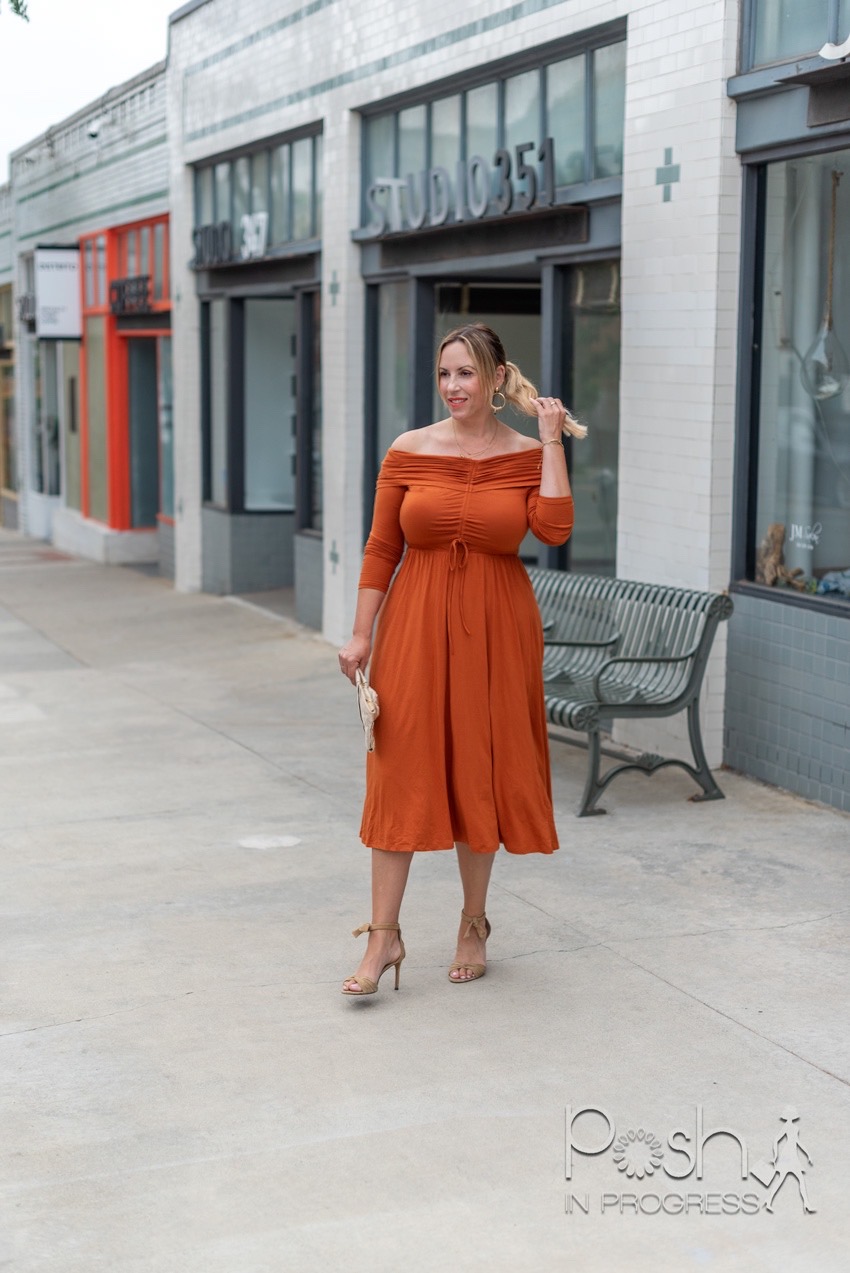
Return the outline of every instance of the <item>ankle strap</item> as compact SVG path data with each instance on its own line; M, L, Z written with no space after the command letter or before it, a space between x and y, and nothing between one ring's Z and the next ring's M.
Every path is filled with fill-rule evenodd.
M401 932L399 923L377 923L379 924L366 923L355 929L351 935L356 936L373 931L388 930Z
M482 940L486 940L487 935L486 928L486 914L476 917L471 916L462 910L462 919L468 921L468 926L464 936L468 937L473 927L474 927L478 935Z

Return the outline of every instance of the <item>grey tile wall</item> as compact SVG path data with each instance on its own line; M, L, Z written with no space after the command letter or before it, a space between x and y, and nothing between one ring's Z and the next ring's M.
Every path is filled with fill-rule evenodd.
M724 761L731 767L814 800L850 812L850 606L847 618L736 592L734 613L729 621L724 749Z
M231 514L205 506L202 516L203 548L202 590L221 595L263 591L294 585L293 545L294 517L293 513Z

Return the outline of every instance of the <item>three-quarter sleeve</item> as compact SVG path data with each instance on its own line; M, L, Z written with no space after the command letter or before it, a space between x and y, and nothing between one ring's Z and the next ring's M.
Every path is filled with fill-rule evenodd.
M541 496L537 488L529 492L527 503L528 525L535 537L544 543L555 546L565 543L572 531L574 519L574 509L572 496L560 497Z
M383 473L378 478L371 531L365 546L359 584L360 589L369 588L383 592L387 591L404 549L404 538L400 523L400 511L406 487L386 477Z

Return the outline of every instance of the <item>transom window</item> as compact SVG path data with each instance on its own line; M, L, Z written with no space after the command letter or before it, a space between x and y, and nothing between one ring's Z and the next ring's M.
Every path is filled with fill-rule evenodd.
M314 131L250 153L197 167L195 174L195 266L199 268L273 256L282 249L317 238L321 232L322 198L322 133Z
M450 182L462 179L466 203L478 217L486 210L507 211L499 202L510 181L515 212L537 203L569 202L568 187L622 175L625 91L625 40L550 59L537 67L394 110L365 116L363 131L363 178L362 225L374 218L374 201L379 198L392 223L392 187L376 195L375 188L383 180L406 181L398 196L404 205L405 228L418 228L424 220L424 210L413 205L429 197L424 173L443 168ZM421 178L421 196L414 192L414 178ZM471 162L477 155L485 162L476 168Z
M850 33L850 0L750 0L745 22L743 57L744 69L816 54L826 42L842 43Z

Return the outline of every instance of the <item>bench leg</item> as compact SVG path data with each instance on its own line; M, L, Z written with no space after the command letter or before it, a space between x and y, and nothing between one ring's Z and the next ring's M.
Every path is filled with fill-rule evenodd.
M699 702L695 699L688 707L687 712L689 736L695 764L692 774L703 790L701 794L696 794L689 798L695 802L725 798L724 794L715 781L707 762L702 742L699 718Z
M577 816L581 817L601 815L606 813L605 809L595 807L595 803L607 783L600 783L601 740L598 729L591 729L588 733L588 768L585 786Z

